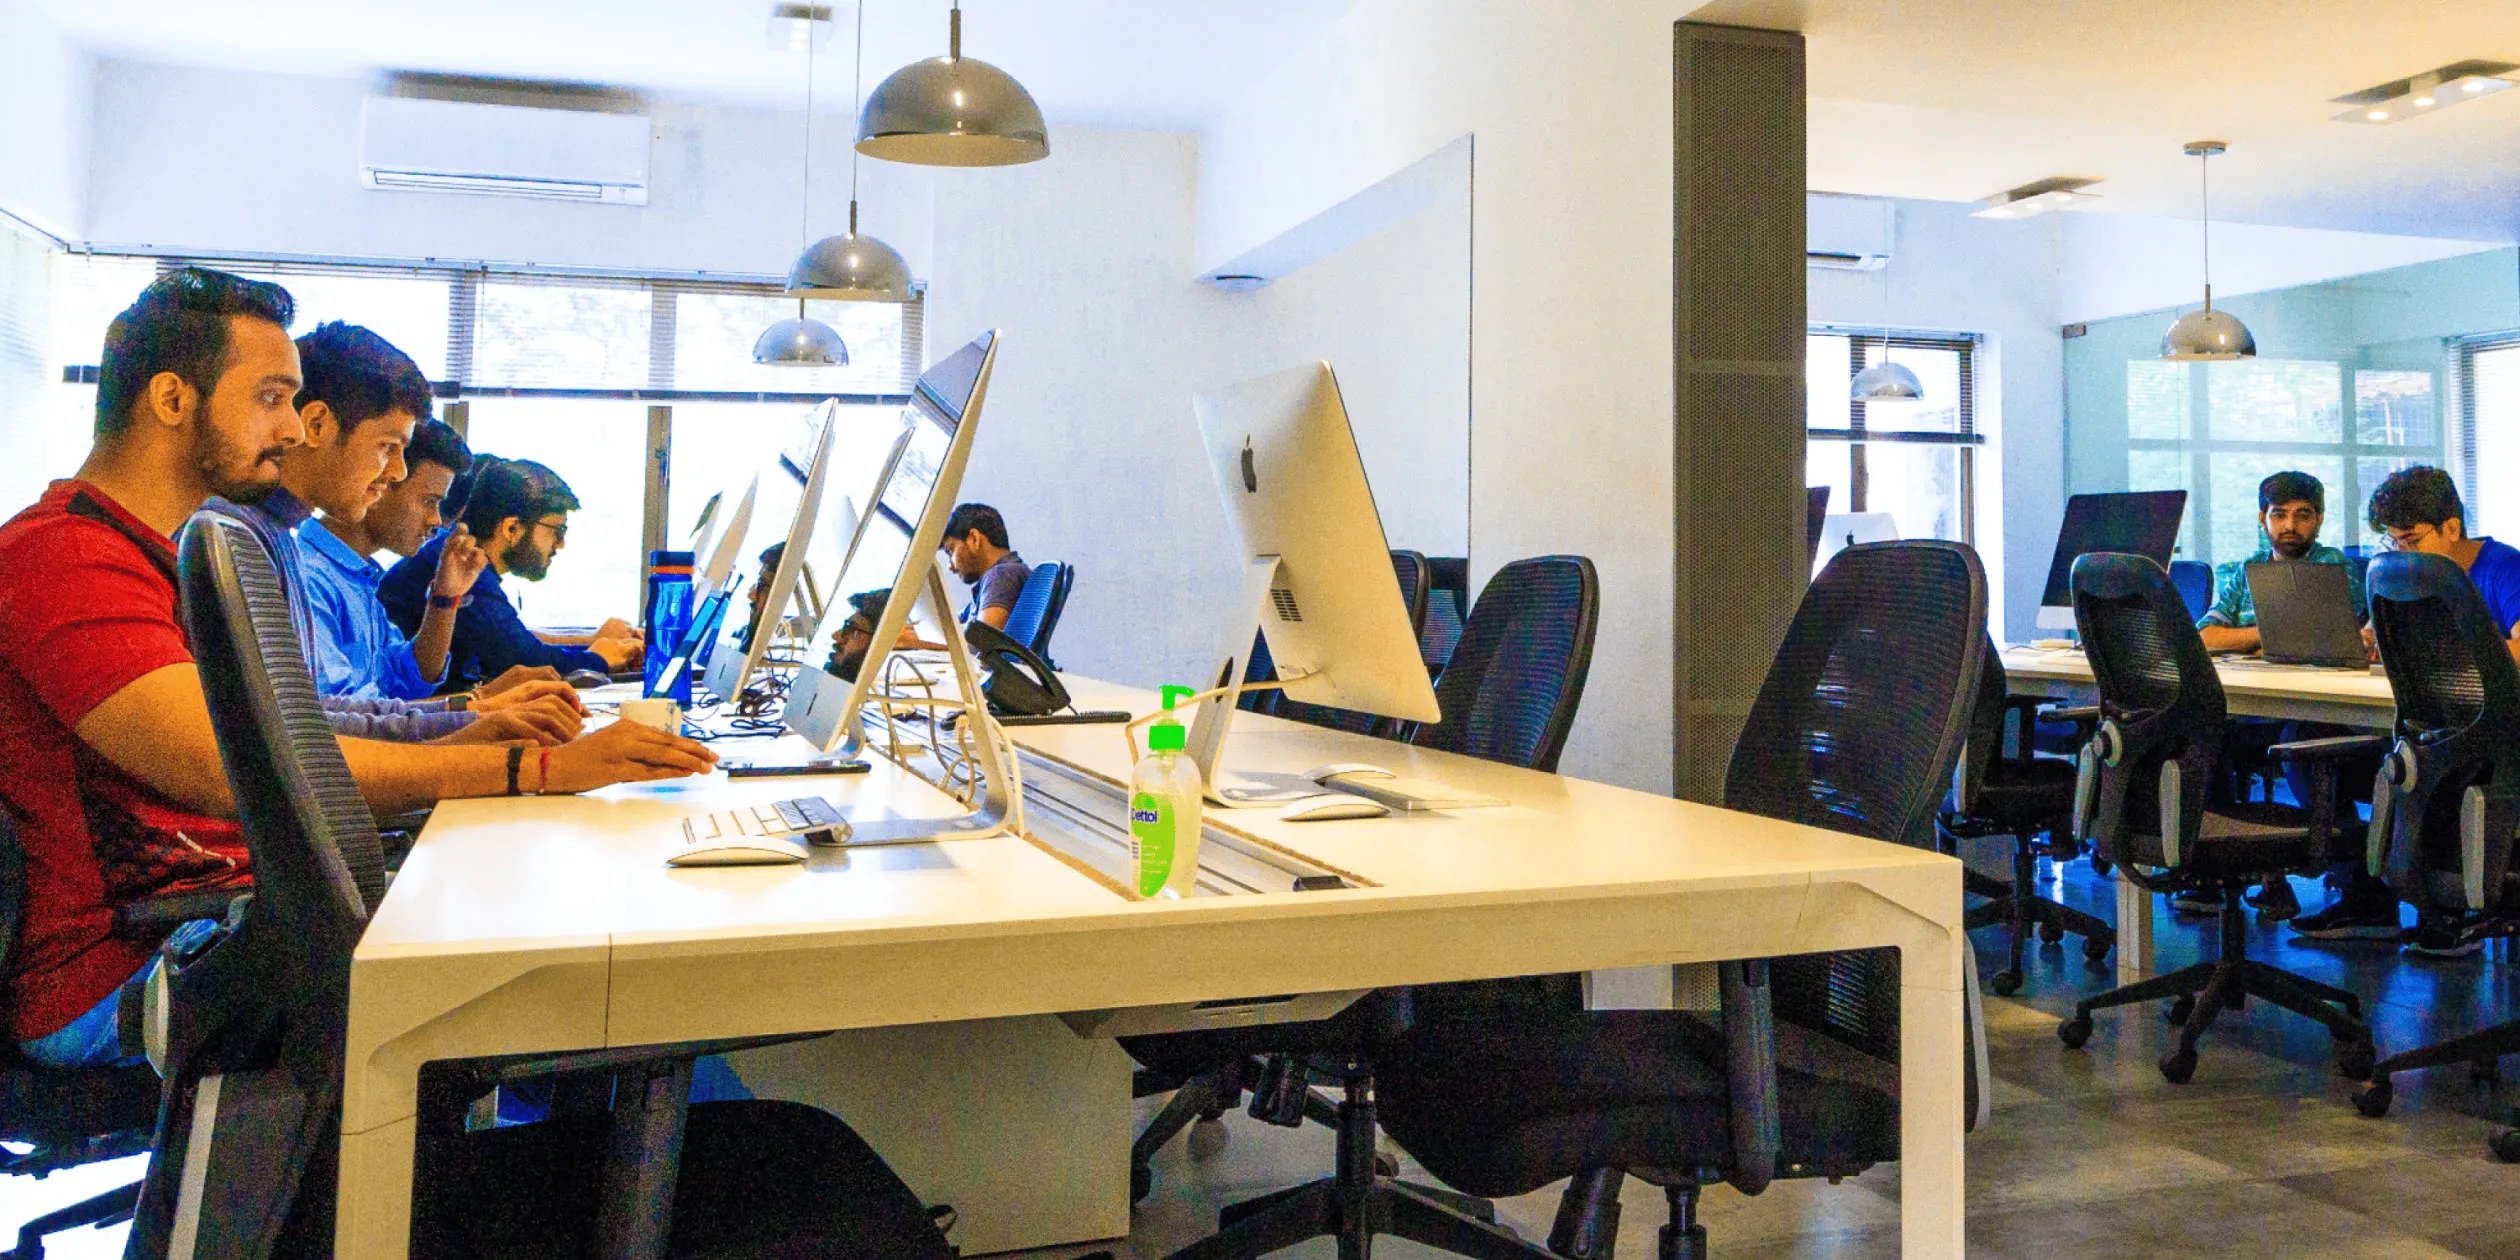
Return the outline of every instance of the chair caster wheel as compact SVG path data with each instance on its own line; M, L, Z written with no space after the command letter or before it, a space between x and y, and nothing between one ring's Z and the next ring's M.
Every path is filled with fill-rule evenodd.
M2369 1081L2377 1058L2375 1045L2370 1040L2340 1041L2336 1047L2336 1063L2338 1072L2348 1080Z
M2078 1014L2060 1023L2056 1034L2067 1049L2081 1049L2093 1033L2094 1023L2088 1014Z
M1199 1120L1190 1126L1186 1139L1186 1150L1193 1161L1204 1161L1223 1153L1230 1141L1230 1131L1221 1121Z
M2062 923L2052 922L2043 922L2039 928L2039 935L2041 940L2046 943L2052 944L2060 942L2066 933Z
M1130 1178L1131 1184L1130 1191L1132 1206L1142 1201L1152 1192L1152 1167L1144 1165L1132 1166Z
M2502 1130L2488 1138L2488 1149L2501 1161L2507 1163L2520 1163L2520 1130Z
M2082 947L2083 956L2089 961L2096 962L2104 960L2113 951L2114 943L2107 938L2087 938Z
M2095 854L2090 858L2090 865L2095 875L2102 878L2108 878L2113 870L2110 861Z
M2353 1103L2359 1113L2367 1117L2377 1119L2386 1115L2393 1103L2394 1089L2389 1080L2384 1078L2374 1080L2353 1095Z
M2173 1084L2185 1084L2191 1079L2197 1064L2197 1055L2192 1051L2183 1050L2174 1052L2160 1061L2159 1068L2166 1081Z
M2175 999L2166 1006L2164 1016L2167 1022L2176 1025L2184 1025L2195 1011L2196 999L2192 994Z
M2016 992L2024 986L2024 976L2020 971L2009 969L1996 971L1989 979L1990 988L1994 994L2007 996Z

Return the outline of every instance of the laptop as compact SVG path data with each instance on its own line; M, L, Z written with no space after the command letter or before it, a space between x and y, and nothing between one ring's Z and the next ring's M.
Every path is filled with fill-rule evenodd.
M2370 662L2351 601L2349 571L2345 565L2299 561L2266 561L2247 564L2246 574L2257 616L2262 658L2271 663L2362 669Z
M731 595L731 589L712 592L705 598L672 657L651 683L643 689L643 698L658 698L672 694L675 684L694 668L693 655L714 642Z

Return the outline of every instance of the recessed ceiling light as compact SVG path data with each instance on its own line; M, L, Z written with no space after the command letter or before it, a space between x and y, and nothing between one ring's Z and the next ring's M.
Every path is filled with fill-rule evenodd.
M2512 88L2513 80L2504 76L2520 68L2510 63L2472 60L2456 63L2336 98L2335 103L2352 107L2334 117L2338 121L2360 124L2387 123Z
M2091 179L2059 176L2023 185L1985 199L1981 209L1972 213L1977 217L2008 220L2028 218L2054 210L2072 209L2098 199L2098 195L2081 190L2099 181Z
M826 4L780 3L774 6L767 28L767 44L773 51L802 52L826 46L833 32L832 8Z

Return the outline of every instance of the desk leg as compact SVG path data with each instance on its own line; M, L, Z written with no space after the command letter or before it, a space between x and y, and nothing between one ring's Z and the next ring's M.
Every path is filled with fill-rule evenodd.
M401 1260L408 1255L412 1218L416 1117L408 1117L362 1134L345 1134L341 1142L335 1255L370 1260Z
M1901 1255L1912 1260L1941 1260L1965 1254L1965 1072L1971 1070L1963 1022L1963 994L1956 988L1939 988L1906 981L1901 993ZM1951 952L1947 975L1965 975L1958 953L1966 947L1966 936L1954 929L1937 947ZM1902 972L1913 977L1930 969L1905 966Z
M2154 894L2113 871L2117 887L2116 944L2117 978L2119 985L2132 983L2152 974L2154 966L2153 948Z

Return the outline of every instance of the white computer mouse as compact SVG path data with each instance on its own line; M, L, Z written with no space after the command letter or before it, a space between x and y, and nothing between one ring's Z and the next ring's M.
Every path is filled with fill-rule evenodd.
M1388 815L1391 811L1381 803L1345 793L1327 793L1319 795L1300 798L1286 805L1280 812L1280 817L1289 821L1311 822L1380 817Z
M801 837L775 836L748 836L702 841L687 841L681 849L667 858L667 865L674 867L743 866L803 863L810 855L810 848Z

